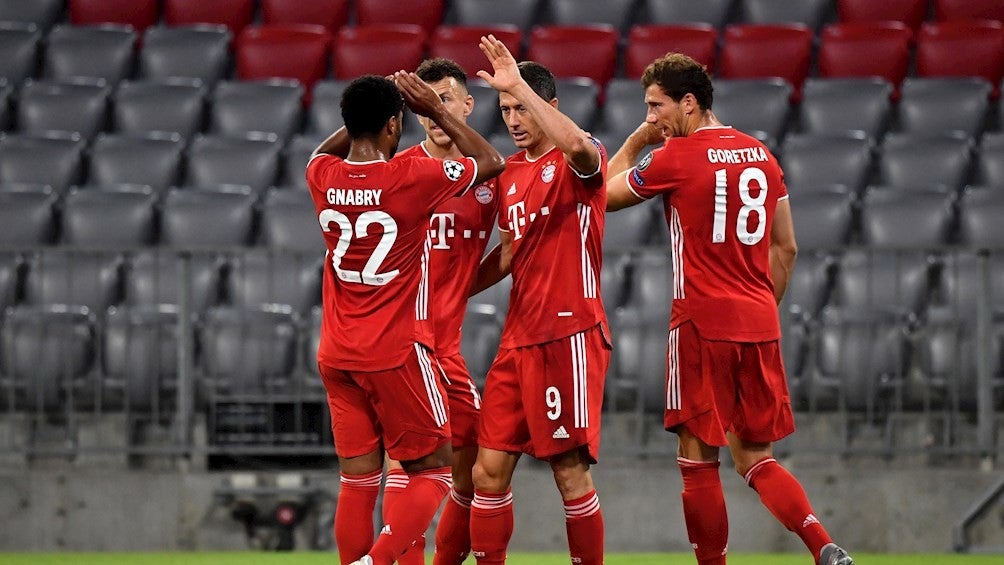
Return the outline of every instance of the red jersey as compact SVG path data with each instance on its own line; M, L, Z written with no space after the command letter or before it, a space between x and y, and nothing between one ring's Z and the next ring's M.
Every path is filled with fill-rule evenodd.
M524 150L507 158L506 170L497 178L501 202L498 227L512 236L511 270L513 281L508 310L501 339L501 346L507 348L523 347L561 339L607 321L600 293L601 252L606 201L604 186L607 164L607 153L597 140L593 140L600 152L599 170L588 176L581 176L567 164L561 151L556 147L532 161Z
M428 302L429 312L435 333L435 354L445 357L460 353L461 329L465 315L469 292L493 229L499 206L499 201L494 178L448 200L436 208L430 223L431 246L429 250L428 273L430 294ZM423 144L419 143L401 152L394 158L413 157L430 157Z
M433 338L417 321L423 307L419 290L425 263L423 251L429 244L428 232L429 220L435 208L456 194L470 187L476 175L477 165L473 159L465 158L458 161L410 157L386 161L354 162L321 153L307 164L306 176L327 248L323 285L323 314L318 361L335 369L365 371L387 370L402 365L416 342L433 348Z
M768 341L780 338L779 320L769 262L770 236L776 203L788 197L781 170L774 156L757 140L729 126L700 128L688 137L672 137L627 173L628 188L636 195L646 199L663 193L666 220L670 229L674 277L672 292L673 303L670 328L692 319L704 339L749 342Z

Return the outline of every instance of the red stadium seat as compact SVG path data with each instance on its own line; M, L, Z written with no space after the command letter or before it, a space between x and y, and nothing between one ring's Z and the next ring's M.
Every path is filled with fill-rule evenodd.
M350 0L311 0L307 2L300 0L261 0L261 6L262 24L289 24L296 23L321 25L328 29L332 34L337 32L339 28L345 25L348 19Z
M425 49L425 33L420 26L411 24L385 24L342 28L336 39L333 59L335 79L349 79L366 74L373 74L385 76L402 69L412 71L422 62Z
M481 51L479 46L480 38L491 34L505 44L513 54L516 59L520 61L521 53L522 32L516 26L499 24L495 26L442 26L436 29L431 38L430 45L430 57L442 57L454 60L473 78L478 70L490 70L490 64L485 56Z
M158 0L69 0L69 14L71 22L75 25L90 25L108 23L129 25L140 32L157 22L159 15Z
M231 33L235 36L252 21L255 5L254 0L165 0L164 9L164 19L167 25L174 26L204 23L225 25L230 29Z
M397 0L356 0L355 5L357 24L363 26L378 24L419 24L428 36L442 22L444 11L444 0L411 0L404 2Z
M278 24L245 28L238 38L236 46L236 63L238 77L243 80L252 80L278 77L295 79L303 85L305 90L305 102L309 102L309 95L314 84L326 75L328 59L332 37L323 26L306 24Z
M715 28L709 24L684 24L680 25L639 25L632 27L629 36L625 59L625 73L628 78L640 78L648 64L669 52L678 52L689 56L707 67L709 73L713 73L715 68L716 50L718 34Z
M927 0L838 0L838 13L840 22L882 21L899 21L904 23L916 32L927 16Z
M1004 27L1000 22L990 21L953 21L923 25L918 36L917 47L917 74L924 77L971 76L985 78L993 87L992 97L996 99L1000 93L1000 84L1004 70Z
M557 77L588 77L602 87L614 76L617 56L618 34L613 26L602 24L582 26L538 26L532 30L529 50L527 58L545 65Z
M1004 23L1004 3L999 0L935 0L935 11L938 19L943 21L972 19L993 20Z
M801 24L778 24L776 25L731 25L726 28L725 39L721 54L720 73L722 78L732 79L781 77L793 86L792 102L800 100L802 83L808 75L813 35L809 28Z
M913 33L904 23L892 21L878 22L863 21L859 22L834 24L824 27L817 61L820 77L882 77L894 85L893 99L898 99L899 88L908 70L910 51Z

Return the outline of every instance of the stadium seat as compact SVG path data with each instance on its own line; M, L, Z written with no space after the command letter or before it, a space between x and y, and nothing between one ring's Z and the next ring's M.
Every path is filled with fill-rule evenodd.
M624 305L628 291L628 273L631 256L631 251L605 251L600 275L601 295L604 306L608 312L612 312ZM618 216L607 216L607 227L610 219ZM647 208L643 204L633 208ZM614 333L618 328L613 328Z
M630 267L629 288L627 292L625 309L633 313L632 319L651 328L668 327L668 323L674 285L680 283L673 280L681 275L674 272L673 262L668 249L660 248L654 249L644 249L632 257Z
M589 78L603 88L614 75L617 57L618 33L614 27L606 24L596 24L585 26L539 26L532 29L527 59L539 62L548 68L557 78L582 77Z
M886 188L871 188L865 192L861 205L861 221L862 243L872 248L934 248L949 244L955 222L954 195L940 192L890 189Z
M307 125L306 130L315 134L326 137L344 125L341 113L340 102L343 91L349 84L349 80L324 80L317 83L314 89L312 102L307 112Z
M819 134L860 131L870 138L877 140L882 138L889 125L892 107L890 99L893 89L889 82L880 78L809 78L803 86L803 98L799 108L799 124L802 132L810 134Z
M51 81L26 81L21 90L17 114L18 129L23 133L42 134L52 131L60 131L73 132L88 140L106 127L110 91L102 82L89 79L81 79L73 82Z
M24 80L37 74L37 64L42 35L34 24L11 22L0 22L0 79L4 79L11 85L19 84Z
M15 302L20 293L21 285L21 279L20 275L23 261L19 253L11 251L0 251L0 311L6 312L8 307L12 306Z
M350 2L346 0L313 0L309 2L303 2L299 0L261 0L260 4L261 10L262 23L267 25L278 24L308 24L323 25L331 34L335 33L348 22Z
M819 314L827 299L831 284L834 267L834 260L832 256L822 251L814 251L808 246L803 246L800 250L797 262L797 267L791 272L784 298L784 303L792 314L806 321L814 320ZM796 231L800 246L802 246L802 232ZM799 216L792 215L797 220Z
M960 224L959 235L959 243L969 248L984 248L995 249L1004 248L1004 227L999 221L1004 210L1004 194L999 187L969 187L963 192L959 205Z
M216 0L209 2L202 0L164 0L164 23L169 26L183 26L195 24L214 24L227 26L233 36L237 36L253 19L255 8L255 0Z
M467 123L475 130L487 138L493 133L505 128L501 116L498 99L498 92L479 79L468 83L468 92L474 99L474 107L471 114L467 118Z
M452 21L455 25L466 26L505 25L514 25L524 32L528 32L533 24L537 22L540 0L512 0L505 2L499 2L495 0L454 0L451 4Z
M902 96L898 108L898 129L905 133L930 134L960 132L971 137L978 138L982 132L990 109L988 98L992 87L981 78L960 78L907 78L903 85Z
M188 188L171 189L164 198L161 226L161 244L180 248L224 248L249 245L253 242L254 220L254 196L246 187L219 187L212 189Z
M307 188L305 169L313 152L328 135L309 135L295 135L287 145L282 153L282 170L278 185L284 192L290 189L302 191Z
M794 2L787 0L738 0L739 21L751 24L778 24L793 23L802 24L814 30L819 28L826 19L830 16L833 5L832 0L805 0Z
M235 307L248 309L261 308L271 305L280 305L288 307L304 316L309 315L311 308L321 302L321 279L324 256L317 252L324 247L322 241L307 253L292 253L288 250L270 249L256 249L237 254L229 261L226 292L230 303Z
M941 21L964 20L992 20L1004 23L1004 4L996 0L934 0L935 16Z
M9 127L12 120L10 109L10 102L13 97L13 87L8 84L6 79L0 78L0 131L6 131Z
M206 95L206 89L198 79L175 78L160 80L123 81L113 95L112 128L117 132L131 134L145 134L151 132L166 132L175 133L186 139L200 131L202 127Z
M47 37L43 59L43 74L48 78L58 80L67 80L82 77L105 79L109 85L115 85L122 79L130 76L133 71L137 34L128 27L108 25L94 26L71 26L61 25L54 28Z
M748 24L746 25L731 25L725 28L723 47L721 51L719 72L723 79L738 79L780 77L793 87L792 102L800 101L802 84L808 75L813 35L809 28L801 24L775 25L764 24L760 25Z
M918 37L917 44L916 67L917 75L922 77L967 76L981 77L988 81L994 89L992 96L996 99L1000 93L999 89L1004 70L1004 23L989 21L953 21L922 25Z
M546 5L549 12L549 22L554 25L567 26L575 26L602 23L613 25L621 33L626 33L635 18L634 0L547 0Z
M316 213L311 200L302 191L286 189L271 189L266 195L262 204L261 221L259 232L260 244L272 249L311 252L322 252L325 248L325 243L318 228Z
M617 251L624 252L633 250L652 242L656 221L662 221L661 216L657 218L657 213L652 202L648 201L628 208L609 213L605 217L605 221L603 241L604 254ZM660 202L662 199L653 199Z
M213 308L208 311L203 321L199 339L202 356L202 369L212 388L212 396L237 394L262 393L279 385L286 384L296 368L297 348L297 320L290 308L276 307L260 309Z
M648 14L648 24L674 24L707 23L718 29L723 29L730 15L733 0L705 0L697 3L692 0L644 0L644 6Z
M491 34L504 43L517 60L522 60L521 54L522 32L516 27L512 25L498 25L494 26L442 26L436 29L430 38L430 57L440 57L450 59L458 63L467 73L469 82L475 80L477 70L490 70L491 66L489 61L481 51L479 45L481 37Z
M793 95L792 85L781 79L753 79L719 80L715 82L713 110L721 122L751 135L756 131L762 131L775 140L780 139L785 130L789 114L789 100Z
M980 295L985 291L989 292L988 300L991 307L991 315L997 318L1004 309L1004 261L999 253L982 254L971 248L949 252L943 256L938 274L937 287L938 291L937 302L928 313L927 318L963 321L975 321L980 313ZM989 276L986 282L988 286L984 289L982 280L982 261L986 261L986 268ZM963 241L963 245L970 245L969 241ZM975 242L971 245L981 245Z
M119 299L122 259L118 253L60 249L47 249L29 256L25 290L24 303L32 305L64 305L83 306L100 318L108 307L117 303Z
M597 118L597 108L600 89L592 80L581 78L557 78L556 83L556 93L561 111L580 127L587 131L592 128Z
M117 249L151 245L156 242L156 193L148 187L118 187L111 189L90 187L82 189L76 188L68 193L63 204L60 243L65 246Z
M809 250L830 250L840 248L848 243L853 225L854 195L846 190L831 189L825 191L821 190L807 193L797 193L790 201L795 232L799 248Z
M915 32L920 26L927 16L927 0L885 0L878 2L871 0L837 0L837 8L840 22L861 22L894 21L902 22Z
M48 185L57 193L63 193L70 185L79 184L82 172L84 143L79 136L57 133L43 135L4 135L0 140L0 184L22 183Z
M468 308L468 312L478 311L494 316L501 325L508 310L508 306L512 287L512 280L511 276L507 276L498 283L469 299ZM493 246L492 241L488 246Z
M392 24L419 24L427 37L438 26L442 23L445 6L445 0L412 0L408 2L400 2L396 0L354 0L356 25L361 26Z
M173 28L165 27L151 27L145 33L139 55L138 77L159 80L179 77L199 79L208 85L212 85L226 74L230 56L230 41L232 36L224 26L200 25Z
M925 190L940 187L952 190L959 190L966 183L970 170L972 159L972 145L969 137L958 134L926 135L900 134L890 133L886 138L879 152L878 164L879 182L892 188Z
M315 83L327 74L332 37L324 26L305 24L274 24L265 26L245 28L236 41L236 75L242 80L256 80L276 78L295 79L305 89L304 102L309 104L311 91Z
M7 249L29 248L53 243L57 232L56 205L59 196L50 189L42 191L0 191L0 246Z
M221 300L219 296L222 262L215 253L186 253L182 255L172 249L153 247L140 250L132 254L126 265L124 305L131 308L155 308L162 305L176 307L179 301L180 264L182 260L188 261L188 282L190 293L190 305L193 312L200 313Z
M149 307L111 308L104 323L101 339L101 357L103 373L107 379L120 383L125 394L124 409L131 413L167 413L173 411L175 405L178 368L179 316L176 306L158 305ZM194 336L186 338L192 340Z
M40 29L46 31L63 15L63 6L64 0L0 0L0 21L30 23L35 25Z
M604 144L611 155L619 148L628 135L634 131L646 118L646 108L644 100L644 92L639 82L631 79L614 79L608 84L605 95L605 101L601 109L601 125L596 135Z
M986 133L983 137L977 159L975 178L976 184L998 187L1004 187L1004 132Z
M134 185L145 185L157 192L161 192L179 183L184 149L184 143L177 134L161 134L156 133L135 135L100 135L93 144L90 155L88 180L87 184L97 186Z
M904 23L890 21L862 21L828 25L823 28L817 62L820 78L852 77L856 78L881 77L893 85L894 98L898 98L900 85L907 73L910 60L910 50L913 34Z
M717 30L708 24L680 24L676 25L637 25L631 28L625 53L625 77L635 79L640 78L646 67L656 59L670 52L677 52L692 57L698 62L706 66L709 73L714 73L715 67L718 35Z
M641 324L627 322L622 324L620 332L614 335L614 352L611 362L611 367L616 378L608 380L607 386L611 389L608 394L612 404L620 405L624 396L631 397L637 419L636 426L636 448L642 448L647 442L648 437L646 415L663 415L667 405L666 376L668 323L663 324L658 330Z
M865 187L871 172L872 158L872 142L861 132L852 131L844 133L822 134L791 134L786 138L780 161L785 174L785 181L795 194L799 194L804 187L816 187L832 184L844 185L856 193Z
M140 32L155 24L159 18L159 2L155 0L69 0L69 18L72 24L77 25L114 24L127 25Z
M385 76L402 69L413 70L421 63L425 51L426 35L421 27L413 24L382 24L366 26L341 28L337 36L333 54L334 78L341 79L352 79L365 74L374 74Z
M848 315L869 317L889 314L899 316L915 315L923 310L927 303L932 271L934 266L928 254L922 251L907 251L852 249L845 252L839 259L830 304Z
M976 338L971 325L961 320L938 320L927 322L917 331L913 341L917 354L917 369L922 390L913 395L912 404L926 408L960 410L971 413L977 409L980 393L977 374L978 360L984 354L989 360L993 406L1000 406L1004 384L1002 357L1004 341L1004 328L999 322L991 325L989 349L986 353L979 351Z
M240 137L255 133L274 134L282 143L300 128L303 110L302 104L304 89L294 81L278 79L265 81L223 81L218 83L211 96L211 107L209 123L209 133L223 136Z
M214 136L197 136L190 144L184 184L197 187L209 187L221 185L244 185L256 192L260 192L275 184L278 175L281 146L274 138L262 137L233 138Z

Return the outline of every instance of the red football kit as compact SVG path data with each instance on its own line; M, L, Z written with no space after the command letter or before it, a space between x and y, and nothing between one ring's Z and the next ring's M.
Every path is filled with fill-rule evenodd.
M600 292L601 252L606 198L604 187L607 155L600 142L592 140L602 157L595 173L581 176L566 163L563 153L556 147L535 159L529 159L524 150L508 158L505 171L497 178L500 197L499 229L511 235L513 284L499 352L487 377L479 444L485 447L507 451L521 451L542 459L586 445L594 461L598 454L603 387L610 351L606 318Z
M337 452L342 457L358 456L379 448L381 435L386 449L397 460L411 460L431 453L450 433L439 369L430 352L435 342L428 327L418 322L427 312L427 301L423 301L422 276L427 267L428 227L434 208L472 186L478 166L473 159L447 160L410 157L386 161L354 162L324 154L312 158L305 172L327 247L323 286L323 313L318 361L328 395Z
M770 234L777 202L788 198L782 172L774 156L757 140L728 126L700 128L689 136L671 138L626 173L628 188L641 199L663 194L666 220L670 230L673 266L672 309L668 347L666 429L684 424L708 445L726 445L725 432L732 429L741 438L753 441L775 441L795 430L779 347L780 327L770 270Z
M495 179L477 185L463 194L449 199L436 208L429 227L431 241L428 263L428 308L429 320L434 327L435 354L446 376L445 386L449 402L454 447L477 445L477 435L481 398L460 352L462 327L465 315L469 292L496 221L499 203ZM431 157L422 142L403 151L394 158L413 157Z

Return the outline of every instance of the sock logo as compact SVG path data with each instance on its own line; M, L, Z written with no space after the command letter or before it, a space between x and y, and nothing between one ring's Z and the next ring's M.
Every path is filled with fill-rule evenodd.
M573 556L571 558L571 562L574 563L581 563L583 562L582 558Z
M473 555L477 558L483 558L486 556L486 552L482 551L472 551Z
M820 524L819 520L814 516L815 515L810 513L805 519L802 524L802 528L807 527L812 524Z
M392 535L392 532L390 524L385 524L381 530L380 535Z
M562 424L552 435L552 439L569 439L570 437L564 426Z

